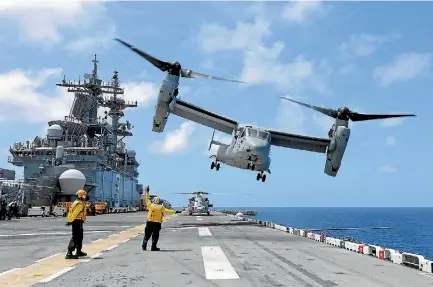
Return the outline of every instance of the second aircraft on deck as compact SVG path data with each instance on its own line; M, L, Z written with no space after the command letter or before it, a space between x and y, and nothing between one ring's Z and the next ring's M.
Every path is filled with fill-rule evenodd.
M232 135L231 144L225 144L213 140L214 133L209 148L210 150L212 144L220 146L215 154L210 157L215 159L211 164L211 169L220 170L221 163L238 168L251 170L257 172L256 179L265 182L267 173L271 174L270 167L271 163L270 154L271 145L326 154L325 174L335 177L340 167L350 134L350 129L348 125L349 120L360 121L397 117L416 116L412 114L398 114L394 115L378 114L363 114L350 111L346 106L337 110L329 109L306 104L289 99L285 99L310 108L332 117L335 121L328 133L328 138L319 138L267 129L239 122L193 105L177 98L180 77L223 80L244 83L240 81L226 79L203 74L183 69L179 62L168 62L162 61L144 52L121 40L115 39L137 53L166 74L160 87L153 122L152 131L157 132L163 132L168 118L171 113L181 117L214 129Z

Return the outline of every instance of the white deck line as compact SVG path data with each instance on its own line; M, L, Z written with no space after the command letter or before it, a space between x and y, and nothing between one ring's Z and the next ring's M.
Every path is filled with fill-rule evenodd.
M206 277L206 279L210 280L227 279L239 279L239 276L225 255L223 251L220 246L201 246L203 260Z
M103 253L97 253L91 256L92 259L99 257L103 255Z
M64 274L65 273L66 273L74 269L76 267L70 267L66 268L58 272L57 272L50 276L38 282L42 283L46 283Z
M105 251L109 251L119 246L118 245L117 243L116 245L114 245L104 250Z
M198 228L199 236L212 236L212 234L209 229L210 228L204 227L200 227Z
M0 277L10 273L18 270L22 268L14 268L9 270L8 270L1 273L0 272Z

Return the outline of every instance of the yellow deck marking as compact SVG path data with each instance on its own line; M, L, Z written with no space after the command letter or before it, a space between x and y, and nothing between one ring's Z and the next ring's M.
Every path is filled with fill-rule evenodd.
M0 277L0 286L5 287L11 286L18 287L27 287L37 283L45 278L47 278L60 271L73 266L81 262L80 259L71 259L67 260L64 258L66 254L59 254L43 261L29 265L29 266L21 268ZM83 251L87 253L88 257L102 252L106 249L120 243L126 240L137 236L144 233L145 224L143 224L138 226L128 229L121 233L115 234L99 241L95 241L83 246ZM170 216L164 216L163 222L165 222L178 215L172 215Z

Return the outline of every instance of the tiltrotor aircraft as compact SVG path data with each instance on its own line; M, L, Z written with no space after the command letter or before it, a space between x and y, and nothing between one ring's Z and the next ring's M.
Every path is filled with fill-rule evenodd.
M323 108L306 104L282 97L285 99L313 109L334 118L335 121L328 134L328 138L320 138L288 133L258 127L246 124L242 124L234 120L193 105L177 98L179 81L180 77L228 80L181 69L179 62L170 63L159 60L120 40L116 39L147 60L166 74L160 87L152 128L153 132L162 132L171 113L214 129L232 135L232 140L230 144L224 144L213 140L213 135L209 148L214 144L219 146L216 154L210 157L216 159L211 164L211 169L215 168L218 172L221 163L238 168L258 171L256 179L265 182L266 178L265 172L270 173L270 151L271 145L326 154L325 174L336 177L350 136L349 120L358 121L410 116L416 116L412 114L396 114L392 115L376 114L363 114L354 112L345 107L336 110ZM227 80L236 82L241 81Z

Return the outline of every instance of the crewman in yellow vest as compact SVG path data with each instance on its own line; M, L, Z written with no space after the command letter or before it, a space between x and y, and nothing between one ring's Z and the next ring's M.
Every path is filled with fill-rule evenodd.
M157 247L157 243L159 238L159 233L161 229L161 225L163 218L164 213L173 214L177 211L165 208L160 202L159 197L155 197L152 204L149 198L149 193L150 189L148 185L145 190L145 198L146 204L148 211L147 224L146 222L145 232L142 245L142 249L146 251L147 243L152 235L152 242L151 251L157 251L161 250Z
M68 259L77 259L83 256L87 256L87 253L82 252L83 232L83 224L86 220L86 205L87 193L83 190L79 190L76 194L77 198L70 207L68 213L66 226L72 225L72 237L69 243L68 248L68 252L65 258ZM73 250L77 249L76 255L73 255Z

